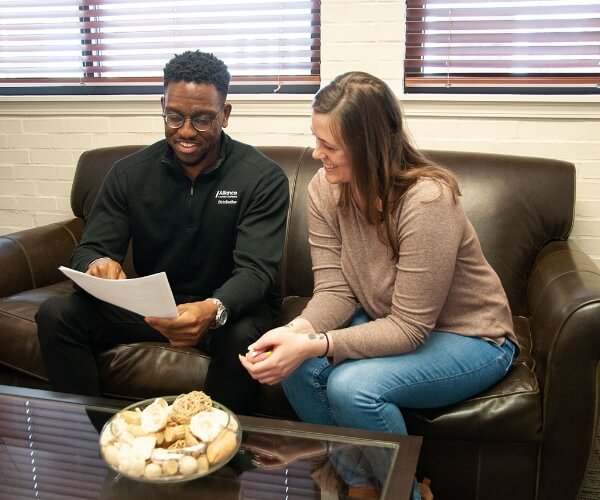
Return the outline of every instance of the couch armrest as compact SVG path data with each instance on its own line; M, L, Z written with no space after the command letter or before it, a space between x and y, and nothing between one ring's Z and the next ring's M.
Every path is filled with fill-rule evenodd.
M65 279L64 275L57 269L59 265L68 265L72 252L79 241L83 230L83 221L79 217L68 220L0 236L0 291L0 297L5 297L13 294L51 284Z
M591 259L572 241L560 241L547 244L536 258L527 291L531 325L532 349L543 399L543 439L539 498L552 499L576 498L595 442L597 417L600 406L599 378L600 344L600 271ZM564 469L564 464L569 464L568 471Z

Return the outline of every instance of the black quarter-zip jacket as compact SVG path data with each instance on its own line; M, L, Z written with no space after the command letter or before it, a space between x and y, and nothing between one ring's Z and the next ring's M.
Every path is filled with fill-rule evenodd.
M252 310L260 302L273 300L272 289L283 248L289 198L288 179L279 166L254 148L233 139L223 133L220 165L216 169L198 175L193 183L175 163L173 150L164 139L116 162L107 175L88 218L82 239L71 258L71 267L85 273L91 261L105 256L122 263L130 240L135 271L140 276L165 271L177 303L191 302L217 296L227 307L231 318Z

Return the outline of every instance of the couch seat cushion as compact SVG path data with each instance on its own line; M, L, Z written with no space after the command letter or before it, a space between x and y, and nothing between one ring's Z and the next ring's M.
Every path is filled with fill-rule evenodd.
M534 371L534 362L531 352L531 340L528 319L521 317L513 317L516 333L521 346L521 351L506 377L496 385L476 396L453 406L430 410L403 410L409 432L413 434L440 438L472 441L541 442L542 408L540 391Z
M73 290L72 281L66 280L55 284L19 293L0 299L0 346L0 363L39 379L47 380L46 374L42 359L37 336L37 326L35 322L35 315L42 302L51 297L67 293Z
M100 375L102 392L105 396L133 399L138 399L169 395L174 395L195 390L203 390L206 373L210 360L208 356L199 350L192 347L186 348L172 348L168 342L144 342L135 344L123 344L115 346L99 355L97 359Z

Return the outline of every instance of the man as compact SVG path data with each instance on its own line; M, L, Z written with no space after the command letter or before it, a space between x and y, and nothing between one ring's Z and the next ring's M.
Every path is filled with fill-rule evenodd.
M212 357L204 390L213 398L240 413L250 413L257 386L238 361L238 355L271 326L278 309L272 288L282 251L289 198L287 178L279 166L250 146L234 140L224 133L232 108L226 101L230 76L224 63L211 54L188 51L173 58L164 68L164 95L161 99L166 138L116 163L107 175L90 215L81 241L71 258L71 267L97 277L108 279L126 279L122 265L130 240L135 270L140 277L165 270L176 300L179 316L172 319L140 316L96 299L82 291L50 299L42 305L36 317L42 353L52 387L56 390L91 395L101 394L94 354L118 343L168 340L173 347L197 346Z

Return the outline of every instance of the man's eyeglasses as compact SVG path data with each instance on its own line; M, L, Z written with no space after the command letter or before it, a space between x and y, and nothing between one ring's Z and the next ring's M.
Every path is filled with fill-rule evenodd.
M162 115L166 124L170 128L177 129L181 128L188 119L191 120L192 126L199 132L205 132L209 130L221 111L224 109L225 101L217 113L213 118L205 115L202 115L189 118L185 118L178 114L174 113L167 113Z

